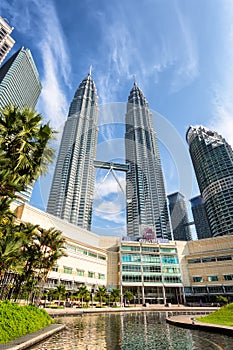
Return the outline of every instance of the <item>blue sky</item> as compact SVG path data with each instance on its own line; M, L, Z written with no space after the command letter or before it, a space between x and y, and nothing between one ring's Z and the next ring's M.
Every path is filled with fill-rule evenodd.
M233 144L233 90L232 86L233 66L233 1L226 0L79 0L2 0L0 4L0 15L8 19L9 23L15 28L11 35L17 41L11 53L23 46L30 49L38 69L43 87L37 108L55 129L61 130L67 115L69 105L80 82L87 74L92 64L92 75L98 91L99 103L105 106L111 105L123 114L115 119L100 116L100 142L97 158L119 159L123 161L124 151L121 144L124 133L123 126L125 104L135 77L137 83L144 93L152 110L155 127L160 141L160 148L167 193L179 190L185 194L188 199L198 193L198 188L192 174L192 166L188 156L188 149L185 143L185 133L188 125L200 124L213 128L224 136L229 143ZM97 201L95 205L94 228L95 232L124 232L124 201L119 187L111 174L102 185L103 173L97 171L97 189L100 194L96 193ZM46 202L52 175L52 167L48 176L37 183L32 198L32 204L41 208ZM119 174L119 178L124 187L124 176Z

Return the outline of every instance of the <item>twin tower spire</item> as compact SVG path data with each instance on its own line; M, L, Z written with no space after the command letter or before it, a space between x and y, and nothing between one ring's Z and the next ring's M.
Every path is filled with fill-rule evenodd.
M98 133L98 99L95 84L92 78L90 66L89 74L80 84L70 105L68 116L64 128L56 165L47 208L48 212L69 222L88 230L91 229L92 208L95 182L95 169L94 164L96 156ZM152 116L144 94L135 82L130 92L126 108L125 127L125 160L128 165L128 170L126 174L126 197L127 219L127 235L135 237L156 238L171 238L171 236L164 184L156 134L153 127Z

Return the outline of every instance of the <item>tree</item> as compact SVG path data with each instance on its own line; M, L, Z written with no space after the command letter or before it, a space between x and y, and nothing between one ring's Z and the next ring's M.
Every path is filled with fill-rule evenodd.
M120 290L118 289L113 288L111 292L111 294L112 298L115 303L120 300Z
M103 299L106 295L107 291L105 287L104 286L100 286L97 291L96 296L97 294L97 298L98 296L100 300L100 304L102 307L102 303Z
M6 216L9 220L9 208L11 201L17 197L16 193L23 190L41 175L46 173L48 164L52 162L54 150L48 146L48 141L53 139L55 131L48 124L42 124L42 116L32 109L25 107L22 110L12 104L0 111L0 223Z
M54 293L58 299L59 303L60 306L60 300L64 298L64 297L67 293L65 286L61 284L62 285L58 285L55 290Z
M5 161L1 163L1 170L7 172L8 172L8 181L0 184L0 195L10 195L15 189L13 184L16 183L22 190L40 175L46 173L48 164L52 162L54 151L51 147L48 146L48 141L54 138L55 131L51 129L48 123L43 125L42 122L42 116L32 109L25 107L21 109L13 105L10 105L1 111L0 126L0 150Z
M228 301L227 297L225 297L221 295L217 296L216 297L216 302L222 306L222 305L226 305L228 302Z
M127 301L129 302L134 299L134 294L130 291L127 290L127 292L126 290L124 295Z
M78 296L81 300L81 305L83 308L83 302L84 298L86 298L89 294L90 296L90 294L86 286L80 286L78 290Z

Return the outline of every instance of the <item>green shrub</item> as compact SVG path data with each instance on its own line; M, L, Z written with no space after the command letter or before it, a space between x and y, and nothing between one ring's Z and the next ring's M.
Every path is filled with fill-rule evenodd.
M36 331L51 324L53 321L51 317L43 310L39 309L32 305L26 306L19 306L18 304L7 301L5 302L0 302L0 344L6 343L12 340L22 336Z

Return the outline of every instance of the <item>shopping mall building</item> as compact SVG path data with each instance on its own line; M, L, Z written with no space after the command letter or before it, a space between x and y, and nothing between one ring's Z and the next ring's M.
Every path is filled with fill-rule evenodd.
M59 259L48 277L46 289L55 288L60 284L65 285L67 291L74 292L82 285L86 285L90 291L95 291L100 286L105 286L109 292L114 288L120 289L122 301L126 290L132 292L134 296L133 303L159 303L163 304L170 303L180 304L194 302L214 302L216 295L227 296L229 300L233 300L233 236L230 235L193 241L170 241L166 240L125 238L98 235L69 223L29 205L25 204L14 208L16 214L19 221L29 222L37 224L46 229L53 227L62 231L66 241L67 256Z

